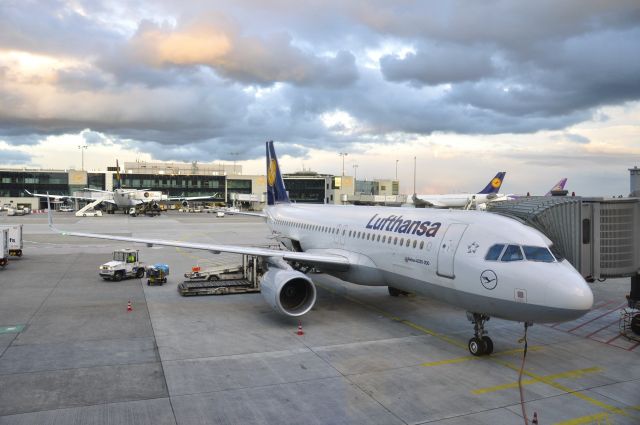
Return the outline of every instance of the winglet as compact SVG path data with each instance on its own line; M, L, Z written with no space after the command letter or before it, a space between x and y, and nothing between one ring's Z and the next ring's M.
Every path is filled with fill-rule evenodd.
M33 194L27 190L25 188L24 190L28 195L33 196Z
M504 179L506 172L498 172L496 175L482 191L478 192L478 194L487 194L498 193Z
M47 194L47 201L48 221L48 225L50 229L55 231L55 229L53 226L52 213L50 201L50 197L48 195L48 191Z

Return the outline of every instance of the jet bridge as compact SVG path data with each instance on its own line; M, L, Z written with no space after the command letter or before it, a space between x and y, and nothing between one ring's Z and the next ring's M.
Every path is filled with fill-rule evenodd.
M488 203L487 210L516 218L541 231L553 241L554 245L587 280L626 277L631 277L640 292L640 202L640 198L614 198L550 197L524 197L516 200ZM640 299L639 292L636 299Z

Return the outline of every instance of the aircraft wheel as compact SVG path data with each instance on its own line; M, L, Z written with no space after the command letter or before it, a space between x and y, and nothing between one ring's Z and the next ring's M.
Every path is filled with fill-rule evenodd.
M395 297L397 297L403 292L398 289L390 286L388 288L389 295Z
M470 353L475 356L481 356L485 353L486 347L485 343L482 339L474 337L469 340L468 344L468 348Z
M632 332L633 332L638 335L640 335L640 313L638 313L632 318L630 327L631 327Z
M492 354L494 347L493 343L490 337L488 336L483 336L482 339L485 345L485 350L484 354L488 355Z

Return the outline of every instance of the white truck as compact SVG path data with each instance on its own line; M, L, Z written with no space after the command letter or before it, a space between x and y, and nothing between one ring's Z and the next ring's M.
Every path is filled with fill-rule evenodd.
M139 261L139 254L138 250L130 249L122 249L113 251L113 260L104 264L99 267L99 274L103 279L108 280L120 281L126 278L143 278L145 274L145 264Z
M21 257L23 253L23 224L18 224L16 225L12 225L0 226L0 228L6 228L8 231L8 252L10 256L14 256Z
M9 229L2 227L4 228L0 228L0 267L3 268L7 265L8 261L9 254L8 245L8 237Z

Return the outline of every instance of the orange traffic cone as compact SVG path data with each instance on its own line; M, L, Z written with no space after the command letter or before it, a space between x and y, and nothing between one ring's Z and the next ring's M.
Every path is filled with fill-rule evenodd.
M538 421L537 412L534 412L532 422L532 424L536 424L537 425L538 423Z
M132 310L132 305L130 300L129 299L127 306L127 312L131 312Z
M299 321L298 329L296 334L299 336L300 336L304 335L304 332L303 332L301 323Z

